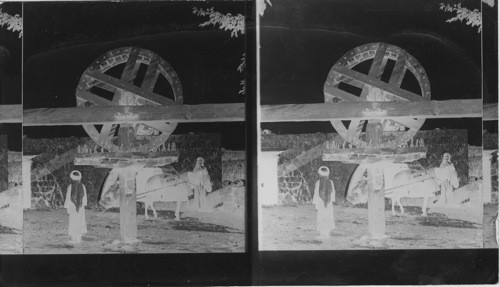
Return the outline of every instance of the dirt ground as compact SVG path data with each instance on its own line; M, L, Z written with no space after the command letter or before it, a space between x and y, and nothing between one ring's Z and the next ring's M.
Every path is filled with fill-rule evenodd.
M490 203L484 205L484 213L483 224L484 228L483 233L484 248L498 248L498 245L496 235L497 234L496 227L496 220L498 216L498 203Z
M21 187L19 186L0 193L0 254L22 254L22 223L23 211L21 207L20 197Z
M259 250L334 250L357 249L372 249L376 248L389 249L406 249L479 248L483 247L482 236L482 208L446 207L433 206L428 208L428 217L421 216L421 206L405 206L405 214L393 216L390 210L386 210L386 233L389 237L384 246L369 244L360 239L368 234L368 212L367 208L354 207L350 208L339 205L334 205L334 215L337 229L331 233L331 237L322 241L317 238L316 225L316 212L313 205L300 205L298 206L282 206L262 207L262 218L259 225L262 230L259 240Z
M158 211L158 219L145 220L144 214L138 211L137 221L138 227L138 238L143 242L133 245L117 243L120 238L119 212L108 211L101 213L87 209L86 214L88 233L84 235L82 243L73 245L68 243L70 238L67 234L68 216L65 209L49 210L27 210L24 214L24 254L65 254L110 253L184 253L245 252L244 214L241 208L235 211L189 212L181 212L182 221L175 221L174 211Z

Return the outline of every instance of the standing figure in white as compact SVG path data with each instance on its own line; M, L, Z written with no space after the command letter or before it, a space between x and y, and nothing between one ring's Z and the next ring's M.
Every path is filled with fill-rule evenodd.
M193 169L192 173L188 173L188 179L191 185L195 185L192 187L194 190L194 200L197 207L199 211L208 211L209 209L207 199L207 193L211 192L212 188L210 178L208 171L204 165L204 160L202 157L198 157L196 161L195 167Z
M73 170L70 175L72 182L67 189L64 207L66 208L69 215L69 220L68 233L72 239L68 243L81 243L83 234L87 233L87 228L85 216L85 206L87 206L87 195L85 186L81 182L82 175L78 170Z
M332 202L335 201L335 190L333 182L329 177L330 171L328 167L322 166L318 169L319 178L316 182L314 191L313 202L317 211L317 230L320 234L319 238L324 239L328 238L330 236L330 232L335 229L335 223L333 210L333 206Z
M444 153L442 159L439 170L436 172L444 174L440 177L444 179L439 182L441 189L441 204L450 204L452 201L453 189L452 184L455 185L455 184L452 180L454 174L456 179L456 170L454 165L451 161L451 155L448 153Z

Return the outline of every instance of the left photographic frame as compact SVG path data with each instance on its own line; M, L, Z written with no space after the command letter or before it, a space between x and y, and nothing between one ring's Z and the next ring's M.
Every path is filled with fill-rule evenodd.
M21 254L23 249L23 208L22 163L22 45L22 3L3 3L0 7L1 23L4 29L0 29L0 254Z
M245 3L240 1L196 2L102 3L24 3L24 63L23 122L24 128L23 155L32 159L31 176L32 181L31 206L24 213L24 254L175 253L240 253L245 251L245 185L246 179L244 62L245 48L244 21ZM210 22L210 16L217 13L234 18L236 24L228 32L222 22Z

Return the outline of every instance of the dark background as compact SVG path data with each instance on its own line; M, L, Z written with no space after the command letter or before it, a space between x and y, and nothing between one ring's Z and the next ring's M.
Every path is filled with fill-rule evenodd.
M19 37L19 32L12 32L5 26L0 29L0 104L21 104L22 99L21 88L22 49L22 38ZM13 15L22 15L22 3L17 2L15 3L3 3L1 7L3 12Z
M188 104L245 102L245 96L238 94L244 75L236 70L245 51L245 35L231 37L230 32L220 30L212 26L198 27L209 18L197 16L192 13L193 7L204 8L214 7L222 13L244 14L244 2L180 2L120 3L111 3L107 2L93 3L24 3L24 82L23 105L24 109L47 107L76 107L75 89L82 74L89 65L105 52L122 47L135 46L156 52L172 66L177 73L183 88L184 103ZM241 122L231 123L180 124L173 134L192 133L221 133L223 147L227 149L245 150L245 124ZM85 132L81 126L64 126L62 127L26 127L23 132L31 138L86 136Z
M432 100L465 99L481 99L481 35L476 29L459 22L445 23L453 14L439 10L439 1L374 1L364 0L352 1L346 0L332 1L322 0L308 1L300 0L291 2L287 1L273 1L273 6L267 9L261 23L261 104L310 103L324 103L323 86L329 71L335 62L341 58L343 54L360 45L375 42L384 42L403 48L418 60L429 76ZM442 129L468 129L469 144L481 147L481 119L449 119L427 120L421 130ZM263 123L261 127L278 134L328 132L335 132L329 121L305 123ZM480 1L466 1L465 5L470 8L480 8ZM489 89L485 89L485 97L490 97Z
M10 31L4 27L0 29L0 105L15 104L20 105L22 100L21 87L22 78L21 74L22 62L22 38L19 38L19 33ZM8 149L12 151L22 151L22 131L21 124L0 124L0 134L8 136ZM5 3L1 5L2 11L11 15L22 14L22 3L18 2L16 3Z

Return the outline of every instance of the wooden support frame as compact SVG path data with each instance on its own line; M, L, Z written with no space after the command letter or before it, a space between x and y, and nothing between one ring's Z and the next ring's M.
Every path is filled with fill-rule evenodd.
M184 123L203 122L222 122L245 121L245 103L240 103L223 104L180 105L172 106L98 106L86 108L81 107L28 109L23 112L24 126L44 126L69 125L119 123L135 123L174 122ZM331 104L327 103L307 104L261 105L261 122L292 122L342 120L365 119L402 119L423 117L428 118L479 118L483 117L482 99L469 99L467 100L427 101L413 102L351 102ZM485 111L485 118L489 119L495 116L494 111L499 105L488 105Z
M483 121L493 121L498 120L498 111L499 113L498 107L498 103L493 103L495 104L485 104L483 108Z
M74 165L88 165L101 168L108 168L125 167L137 165L148 167L154 167L166 165L177 161L179 153L178 151L163 151L159 152L147 153L135 152L117 152L95 153L75 154Z
M99 124L144 123L142 124L168 122L214 122L245 121L245 103L232 103L230 104L216 104L184 105L154 106L150 105L136 106L96 106L85 108L80 107L62 108L48 108L24 110L24 126L43 126L66 125Z
M22 105L0 105L0 123L22 123L23 121L23 114Z
M482 99L469 99L467 100L427 101L411 102L355 102L335 103L301 104L271 105L261 106L261 122L294 122L313 121L348 120L362 119L366 120L373 119L384 119L388 118L394 120L401 119L425 117L426 118L478 118L482 117Z
M367 164L383 162L387 162L388 161L398 163L414 161L426 157L427 149L426 147L404 147L395 149L385 148L365 148L343 149L331 149L326 151L323 155L322 160L325 161L339 161L345 163Z

